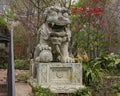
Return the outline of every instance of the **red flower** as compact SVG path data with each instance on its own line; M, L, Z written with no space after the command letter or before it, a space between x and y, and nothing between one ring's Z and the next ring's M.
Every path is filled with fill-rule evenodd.
M98 6L97 11L102 13L103 11L103 10L100 6L99 8Z
M72 10L72 13L77 13L82 12L86 12L88 10L85 8L76 8Z
M86 12L87 9L85 8L79 8L79 10L78 8L79 12Z
M96 7L92 9L89 11L92 13L102 13L103 11L104 10L100 7Z
M99 17L99 13L94 13L93 15L97 17L98 15Z
M91 11L90 9L87 15L88 16L92 15L97 17L98 16L102 13L103 13L103 9L100 7L94 7L96 8L92 8Z
M79 26L79 29L83 29L85 27L83 26Z
M93 23L92 26L96 27L98 25L95 23Z

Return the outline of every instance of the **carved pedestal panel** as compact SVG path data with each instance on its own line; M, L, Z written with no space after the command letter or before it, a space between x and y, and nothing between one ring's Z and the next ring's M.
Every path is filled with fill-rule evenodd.
M80 88L83 88L82 81L82 64L74 63L35 63L34 65L36 72L34 72L32 73L36 75L32 78L35 82L36 80L36 85L39 85L43 87L47 87L51 89L54 93L70 93L75 91Z

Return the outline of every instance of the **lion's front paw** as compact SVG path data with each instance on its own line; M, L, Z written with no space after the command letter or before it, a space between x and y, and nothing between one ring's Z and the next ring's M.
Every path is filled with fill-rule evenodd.
M75 59L70 57L66 57L68 58L63 58L62 62L65 63L74 63L75 61Z
M35 60L36 62L40 62L40 57L36 57Z

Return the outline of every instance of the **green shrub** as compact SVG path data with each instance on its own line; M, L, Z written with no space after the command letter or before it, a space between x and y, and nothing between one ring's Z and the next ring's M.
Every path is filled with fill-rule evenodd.
M7 68L8 58L8 53L5 49L5 45L4 44L0 44L0 69L6 69ZM9 31L8 25L6 21L5 21L3 17L0 16L0 36L10 37L8 36L10 36ZM4 46L4 47L3 48L3 46ZM1 47L2 47L2 48L1 49Z
M92 96L91 91L92 90L86 87L81 89L80 89L75 92L76 96Z
M28 73L24 74L20 74L16 76L16 78L18 81L22 81L27 82L28 78L29 80L30 74Z
M107 73L111 74L115 74L115 75L120 73L119 69L120 63L120 54L116 54L112 53L110 54L104 55L96 58L93 60L87 61L83 61L83 81L86 86L91 86L93 87L101 85L101 83L103 79L103 78Z
M37 87L32 87L32 90L34 94L34 96L92 96L91 91L93 91L89 88L85 87L86 88L78 89L76 92L72 93L66 93L61 95L57 94L51 92L49 88L43 88L40 86L35 86Z
M120 65L120 54L116 54L112 53L110 54L104 55L95 59L94 62L97 62L95 63L100 64L102 69L107 70L107 71L110 75L114 74L112 75L120 75L120 69L119 71Z
M29 70L30 62L26 60L15 60L15 64L14 62L15 66L15 69L24 70ZM1 60L0 65L0 69L7 69L8 65L8 56L6 55L1 55L0 58L0 62ZM4 53L3 52L3 54L4 54Z
M15 69L24 70L29 70L29 68L30 62L26 60L21 60L17 59L19 60L15 60Z
M0 35L5 36L9 36L9 30L7 22L5 21L3 17L0 17Z
M83 63L83 80L84 84L92 90L92 95L95 96L103 96L104 92L106 95L108 91L110 93L113 94L119 94L119 87L114 88L109 85L109 89L108 87L107 89L103 81L104 77L109 74L110 75L118 75L119 77L120 72L119 68L120 64L120 54L116 54L113 53L109 54L103 55L94 59L95 60L85 61ZM83 93L87 93L87 91L83 89L84 90L80 90L77 92L81 94L83 92ZM88 95L84 95L82 96L87 96ZM109 84L109 81L105 81L108 82ZM115 95L110 95L113 96ZM107 91L105 91L106 89ZM79 95L81 96L83 95Z
M119 63L120 65L120 54L116 54L112 53L110 54L104 55L100 57L95 59L94 61L95 61L100 64L101 64L103 68L109 69L110 68L115 68Z
M93 61L88 61L90 62L83 62L83 68L82 66L83 70L83 83L87 86L92 86L90 85L95 86L99 86L97 85L101 84L102 78L103 80L104 72L102 69L100 64Z
M49 88L43 88L40 86L35 86L37 87L32 87L32 90L34 94L34 96L57 96L57 95L51 92Z
M8 61L8 51L7 53L4 49L0 49L0 69L6 69L8 64L7 65Z

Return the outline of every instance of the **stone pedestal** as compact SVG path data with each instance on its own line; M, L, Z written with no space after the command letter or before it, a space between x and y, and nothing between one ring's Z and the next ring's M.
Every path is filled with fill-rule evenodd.
M47 88L47 87L51 89L52 92L57 93L71 93L75 91L80 88L81 88L85 87L82 84L82 64L76 63L36 63L38 62L34 63L34 68L31 69L33 70L32 73L32 80L33 80L32 84L36 86L37 85L39 85L43 87ZM31 66L33 67L33 65Z

